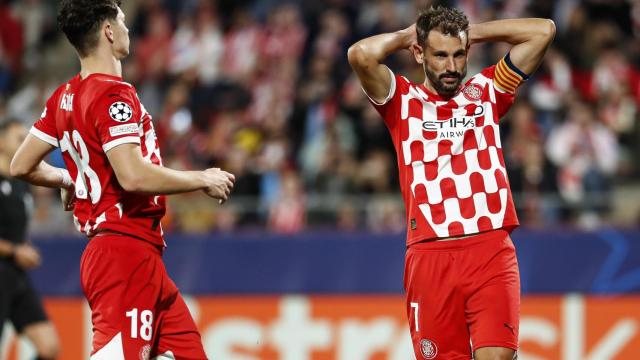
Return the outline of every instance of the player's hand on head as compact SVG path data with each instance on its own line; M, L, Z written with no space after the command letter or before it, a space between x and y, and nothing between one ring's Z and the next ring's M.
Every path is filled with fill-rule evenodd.
M72 187L68 189L66 188L61 188L61 192L60 194L63 207L64 211L72 211L74 208L75 203L76 199L75 195L75 191L74 187Z
M235 176L232 174L218 168L211 168L203 171L203 175L205 180L206 185L204 192L209 196L213 198L219 199L219 203L221 204L227 201L235 183Z
M15 262L21 269L26 270L30 270L35 268L39 266L41 262L41 258L39 253L36 248L29 244L20 244L15 247L14 252L14 258Z
M416 26L415 22L412 25L405 29L403 30L406 32L410 35L410 39L411 39L409 47L407 49L411 51L414 45L418 45Z

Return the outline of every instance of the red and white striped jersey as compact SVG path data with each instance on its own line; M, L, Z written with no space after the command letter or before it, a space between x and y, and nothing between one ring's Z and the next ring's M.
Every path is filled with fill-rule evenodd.
M164 245L160 221L165 212L165 197L140 194L126 192L120 185L106 155L108 151L119 145L127 143L139 144L144 159L150 163L162 166L158 144L151 117L140 102L134 87L118 77L101 74L93 74L84 79L78 75L58 88L48 100L42 116L31 129L31 134L61 150L65 164L74 182L77 201L74 210L74 219L78 230L90 236L100 230L111 230L142 239L158 245Z
M513 104L515 88L526 76L513 67L507 56L498 65L489 67L468 80L451 99L445 99L429 91L424 85L411 82L404 77L393 74L389 96L381 105L370 99L383 118L391 134L396 151L401 189L407 213L407 245L430 239L468 235L495 229L512 229L519 225L506 172L499 131L499 120Z

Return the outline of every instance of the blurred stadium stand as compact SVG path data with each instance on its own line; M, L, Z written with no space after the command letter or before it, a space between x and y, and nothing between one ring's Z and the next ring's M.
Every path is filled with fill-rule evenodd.
M170 272L184 292L193 295L189 304L202 330L207 351L221 359L341 359L410 359L402 295L404 209L398 187L394 150L382 120L366 100L346 61L346 47L364 36L401 29L413 22L419 9L436 2L421 0L287 0L130 0L123 3L132 37L131 54L124 64L124 78L135 85L145 106L153 116L165 165L182 169L220 166L238 176L233 198L221 207L199 193L172 197L164 226L168 234L167 262ZM640 297L627 294L640 292L640 231L640 2L621 0L478 0L445 2L463 9L473 23L498 18L532 16L553 18L557 27L556 39L539 70L519 91L519 99L503 121L502 137L509 176L523 228L513 233L520 259L523 293L520 359L640 359ZM0 119L15 118L30 126L39 116L51 91L79 70L75 53L55 27L56 0L0 0ZM78 286L78 264L84 241L73 228L69 214L62 212L57 192L35 187L32 231L45 261L33 278L48 297L47 306L61 333L65 359L87 358L90 320ZM473 74L498 60L509 48L497 44L472 47L468 73ZM424 77L408 53L390 57L389 66L417 82ZM7 358L29 359L28 345L11 346L4 339ZM54 153L49 160L62 167L61 155ZM313 356L300 356L314 346Z
M229 169L239 177L233 200L220 209L198 195L173 197L165 227L171 231L192 233L225 232L257 227L279 233L294 233L316 228L367 229L384 232L403 232L403 208L399 194L394 152L383 123L363 95L346 62L346 48L358 38L407 26L429 1L223 1L177 1L147 0L124 2L132 37L131 56L125 61L124 78L136 85L144 105L153 114L166 166L181 168L200 168L214 165ZM640 15L640 4L624 1L451 1L467 13L472 22L505 17L538 16L554 18L559 32L542 66L520 91L517 103L505 119L502 134L511 185L515 193L522 223L534 227L569 224L592 229L603 223L635 227L640 221L640 152L638 110L640 99ZM4 1L0 7L0 118L17 118L31 126L55 86L78 72L77 56L55 28L55 0ZM48 189L37 189L34 233L73 232L67 216L60 211L55 194ZM502 45L483 45L471 49L469 74L495 62L508 49ZM407 52L388 60L394 69L420 82L422 75ZM54 154L52 162L60 164L62 160Z

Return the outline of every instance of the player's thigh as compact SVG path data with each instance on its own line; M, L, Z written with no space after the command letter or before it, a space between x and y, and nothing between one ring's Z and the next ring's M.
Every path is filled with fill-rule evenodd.
M182 296L178 292L175 300L160 314L158 331L159 335L157 346L152 353L152 358L156 357L159 359L171 359L172 357L176 359L195 360L207 359L202 344L201 336Z
M513 349L501 347L484 347L478 349L474 351L474 360L512 360L516 359L516 351Z
M150 353L157 336L157 319L159 312L159 307L165 287L163 282L166 273L159 254L148 248L149 244L130 238L128 243L117 239L112 243L97 242L85 250L81 264L81 275L84 291L92 311L93 337L93 352L92 359L111 359L132 358L136 359Z
M479 286L467 299L467 319L474 350L486 347L498 347L517 350L518 346L520 301L520 281L518 267L514 250L512 245L507 245L493 256L483 275L483 278L478 280Z
M417 359L470 359L471 353L469 338L469 334L465 317L464 298L456 286L455 271L455 256L447 252L425 251L410 248L407 252L405 267L406 308L414 351Z

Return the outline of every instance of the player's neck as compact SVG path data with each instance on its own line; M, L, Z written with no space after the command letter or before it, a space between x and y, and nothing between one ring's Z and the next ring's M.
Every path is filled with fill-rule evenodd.
M433 94L437 94L437 95L441 96L435 88L431 83L427 77L424 81L423 86Z
M444 94L437 91L436 89L429 80L430 79L425 79L423 86L432 94L436 95L442 99L443 99L447 100L451 98L456 94Z
M122 77L122 68L121 61L112 56L101 56L98 54L94 55L91 55L80 59L81 65L81 69L80 74L83 80L89 76L89 75L99 73L113 76Z

